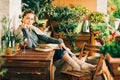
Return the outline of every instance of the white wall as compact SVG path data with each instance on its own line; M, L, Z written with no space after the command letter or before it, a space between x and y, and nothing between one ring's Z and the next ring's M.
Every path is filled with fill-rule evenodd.
M13 28L18 27L18 26L20 23L18 16L19 18L19 14L21 14L21 0L0 0L0 46L1 44L1 34L2 30L1 30L2 28L1 24L1 20L3 16L6 16L12 20L11 24L11 28Z
M14 28L18 27L20 23L19 22L19 16L21 13L21 0L9 0L9 18L13 20L12 21L11 27L15 27Z
M107 0L97 0L97 11L102 12L102 13L107 14Z

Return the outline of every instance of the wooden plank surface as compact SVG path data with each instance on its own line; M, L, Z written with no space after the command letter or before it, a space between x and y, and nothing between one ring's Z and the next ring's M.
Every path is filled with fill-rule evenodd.
M46 52L42 51L44 52L40 51L36 51L33 49L28 49L27 48L26 53L21 53L24 51L22 50L21 50L18 52L13 56L4 56L5 59L10 60L31 60L29 61L36 60L45 61L49 61L53 58L54 52L55 51L50 51Z
M5 63L0 67L3 68L7 68L8 70L5 76L6 77L1 77L0 80L3 78L5 78L5 80L7 80L8 77L8 79L10 78L12 80L12 78L18 79L20 75L22 80L22 78L25 79L30 78L29 80L39 80L37 79L42 80L54 80L53 74L54 75L53 73L52 75L52 68L53 62L54 50L48 51L47 52L37 51L33 49L26 49L26 53L21 53L24 51L22 50L21 50L14 55L12 56L3 56L4 60L5 58ZM31 78L29 77L30 74Z

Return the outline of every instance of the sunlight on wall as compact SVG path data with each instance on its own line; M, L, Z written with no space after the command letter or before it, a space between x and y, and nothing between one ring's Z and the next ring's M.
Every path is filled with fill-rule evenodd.
M95 11L96 9L96 2L97 4L96 0L54 0L52 4L60 6L65 5L75 4L79 5L79 4L86 7L90 10Z

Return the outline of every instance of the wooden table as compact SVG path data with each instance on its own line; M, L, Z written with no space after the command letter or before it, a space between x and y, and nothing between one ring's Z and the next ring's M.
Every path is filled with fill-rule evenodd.
M20 79L21 80L25 79L26 80L54 80L54 75L52 74L53 72L52 73L53 69L52 71L53 66L52 68L53 64L53 59L54 51L43 52L37 51L30 49L26 50L26 53L21 53L23 52L22 50L18 52L13 56L4 56L5 62L3 66L2 64L2 68L7 68L8 70L5 76L6 77L1 77L2 80L10 79L11 80L15 79L16 80Z

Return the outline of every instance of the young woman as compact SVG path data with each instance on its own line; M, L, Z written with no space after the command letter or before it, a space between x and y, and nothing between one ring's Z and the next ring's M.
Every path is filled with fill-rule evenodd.
M95 68L95 66L82 61L77 59L76 57L65 45L62 39L58 39L50 37L45 34L41 31L37 27L33 26L33 24L35 20L35 15L33 11L31 10L27 10L23 13L22 18L22 23L15 32L16 33L20 33L20 36L26 38L27 38L28 45L26 46L30 48L35 48L41 41L47 43L58 44L60 49L56 49L55 52L53 59L54 62L58 60L58 59L62 59L72 66L72 69L75 70L80 71L82 69L88 69Z

